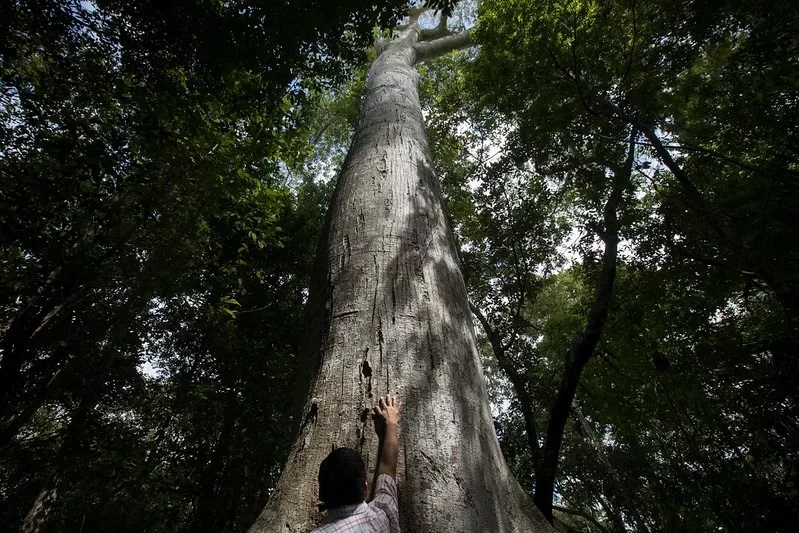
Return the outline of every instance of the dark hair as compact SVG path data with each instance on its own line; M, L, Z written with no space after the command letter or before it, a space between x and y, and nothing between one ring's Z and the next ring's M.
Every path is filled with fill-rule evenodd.
M365 465L359 453L350 448L339 448L334 450L324 459L320 465L318 478L319 484L320 500L329 508L360 503L364 501L364 484L366 480Z

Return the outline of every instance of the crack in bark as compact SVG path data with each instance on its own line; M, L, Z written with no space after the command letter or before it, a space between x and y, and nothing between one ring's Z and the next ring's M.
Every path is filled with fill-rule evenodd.
M379 364L380 368L383 368L383 346L384 340L382 326L382 318L378 317L377 333L378 337L379 355Z
M371 323L374 327L377 306L377 302L379 283L379 266L377 260L377 254L373 255L373 259L375 267L375 287L372 302Z
M348 311L337 314L331 317L332 319L336 319L344 317L353 315L359 313L359 310L355 310L351 311Z
M426 326L427 348L430 356L431 372L436 368L435 357L434 343L432 337L432 325L430 317L428 313Z
M456 474L454 478L459 488L464 494L466 500L469 505L475 512L479 517L479 508L475 504L474 499L471 492L465 484L462 478Z
M392 309L392 324L396 324L396 310L397 306L396 297L396 289L394 283L392 283L391 291Z

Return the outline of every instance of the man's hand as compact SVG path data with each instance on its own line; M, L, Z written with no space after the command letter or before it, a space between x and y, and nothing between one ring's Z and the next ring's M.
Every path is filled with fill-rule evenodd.
M374 409L376 424L380 428L379 435L383 432L385 425L392 424L397 427L400 415L400 404L394 397L390 395L386 397L380 397L378 405L374 407Z
M397 428L400 415L400 403L392 396L388 396L384 398L380 396L378 406L374 407L375 418L374 416L376 430L379 438L378 467L376 473L376 477L382 474L387 474L396 479L396 468L398 456L398 449L399 445Z

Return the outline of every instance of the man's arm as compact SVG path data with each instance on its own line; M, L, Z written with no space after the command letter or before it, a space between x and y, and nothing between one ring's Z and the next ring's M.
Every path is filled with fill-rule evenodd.
M375 414L379 421L382 420L382 424L378 424L378 435L379 439L378 454L378 465L375 476L376 478L382 474L387 474L395 479L399 448L398 435L397 429L399 418L399 404L394 397L388 396L384 398L381 397L378 405L374 409Z

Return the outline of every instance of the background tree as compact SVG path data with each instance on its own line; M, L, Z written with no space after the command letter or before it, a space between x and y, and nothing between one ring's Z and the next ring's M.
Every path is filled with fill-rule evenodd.
M796 370L784 349L794 336L788 271L796 260L780 248L767 249L775 233L790 238L779 221L795 211L788 200L778 200L769 193L785 185L797 166L778 154L791 152L792 125L770 121L766 127L736 114L731 96L740 83L718 73L754 60L770 66L751 80L761 91L781 91L791 83L784 73L795 70L795 53L772 41L795 25L795 16L773 12L767 16L784 17L768 29L747 23L755 12L765 17L765 7L728 5L722 10L636 2L618 4L484 2L476 39L483 44L464 87L473 87L476 129L498 127L500 143L493 147L522 171L529 168L529 184L597 165L597 154L584 150L613 138L608 129L650 125L640 140L635 170L635 205L625 216L628 229L622 240L621 296L611 309L605 340L598 347L599 360L581 380L580 407L567 437L557 494L562 503L608 529L707 528L745 523L753 529L790 528L788 509L796 507L796 498L783 486L782 476L795 470L786 447L772 456L748 437L763 431L796 436L781 422L796 403L783 381ZM552 361L559 361L569 331L579 331L587 284L573 285L558 303L538 301L546 292L517 289L491 276L504 266L497 251L539 226L495 225L494 231L469 235L471 209L460 207L454 211L465 254L488 249L488 270L478 271L480 280L467 277L471 291L489 295L485 307L499 311L490 327L517 340L509 347L515 373L529 378L526 389L551 391ZM711 390L742 390L737 371L719 371L725 353L731 358L722 365L757 375L757 387L768 389L777 418L742 415L740 397L731 403ZM499 429L507 451L524 479L533 475L536 445L520 451L517 443L530 443L530 422L512 410L502 419L511 425ZM713 92L713 109L725 108L725 119L696 146L688 148L684 109L691 108L700 122ZM774 482L763 486L743 456L757 448L779 464ZM586 229L576 243L590 243L590 221L596 214L572 202L574 195L564 195L563 211L575 215L574 227ZM459 207L469 196L488 213L502 213L504 203L474 193L472 185L453 192ZM717 55L716 45L744 26L731 56ZM730 134L745 148L714 149L718 136ZM756 59L755 48L771 41L780 57ZM533 285L550 271L551 259L531 266ZM655 474L647 469L661 453L677 459ZM510 175L498 164L494 171L470 175L478 180ZM587 193L602 182L584 178L571 184L570 191L582 186ZM750 337L756 316L770 316L769 326ZM696 345L698 330L713 344L712 357ZM768 152L782 167L748 164ZM583 247L584 268L596 261L596 247ZM681 498L671 498L663 492L680 478ZM757 496L733 488L749 483L764 487ZM541 421L548 399L527 409ZM535 309L541 311L544 327L532 328ZM756 137L764 140L750 155L748 140ZM690 182L675 174L683 167L691 169ZM636 425L628 440L617 437L631 424ZM754 104L767 117L772 102ZM645 448L635 439L658 434ZM680 151L679 156L658 149L659 138L667 150ZM768 278L777 269L785 279ZM712 467L713 456L727 460ZM756 260L744 255L758 248ZM634 494L625 487L647 487ZM710 62L716 65L711 73L703 70ZM746 200L738 196L745 181ZM666 164L670 156L681 168ZM695 83L710 84L698 92ZM612 113L600 101L616 106ZM631 315L621 310L634 305ZM495 289L505 286L513 295Z
M685 255L699 254L699 259L719 263L763 287L787 309L786 317L796 317L794 277L783 265L796 263L796 258L771 242L795 242L796 234L784 225L780 214L795 208L795 142L796 106L784 99L793 89L797 56L795 40L789 37L798 24L794 10L771 10L771 4L732 2L718 8L695 4L646 2L636 0L612 3L510 2L486 3L483 15L482 71L494 86L510 89L492 93L498 106L518 107L524 101L528 112L517 115L524 136L548 130L541 120L532 121L534 108L551 117L557 113L569 122L591 116L613 123L626 123L642 132L654 158L669 171L663 194L670 197L668 218L684 232L687 242L681 248ZM495 83L504 76L538 83L539 91L522 94L509 85ZM501 73L497 65L512 64L515 68ZM525 55L508 61L511 49ZM785 186L784 193L777 196L770 193ZM510 22L519 16L525 21L522 25Z

